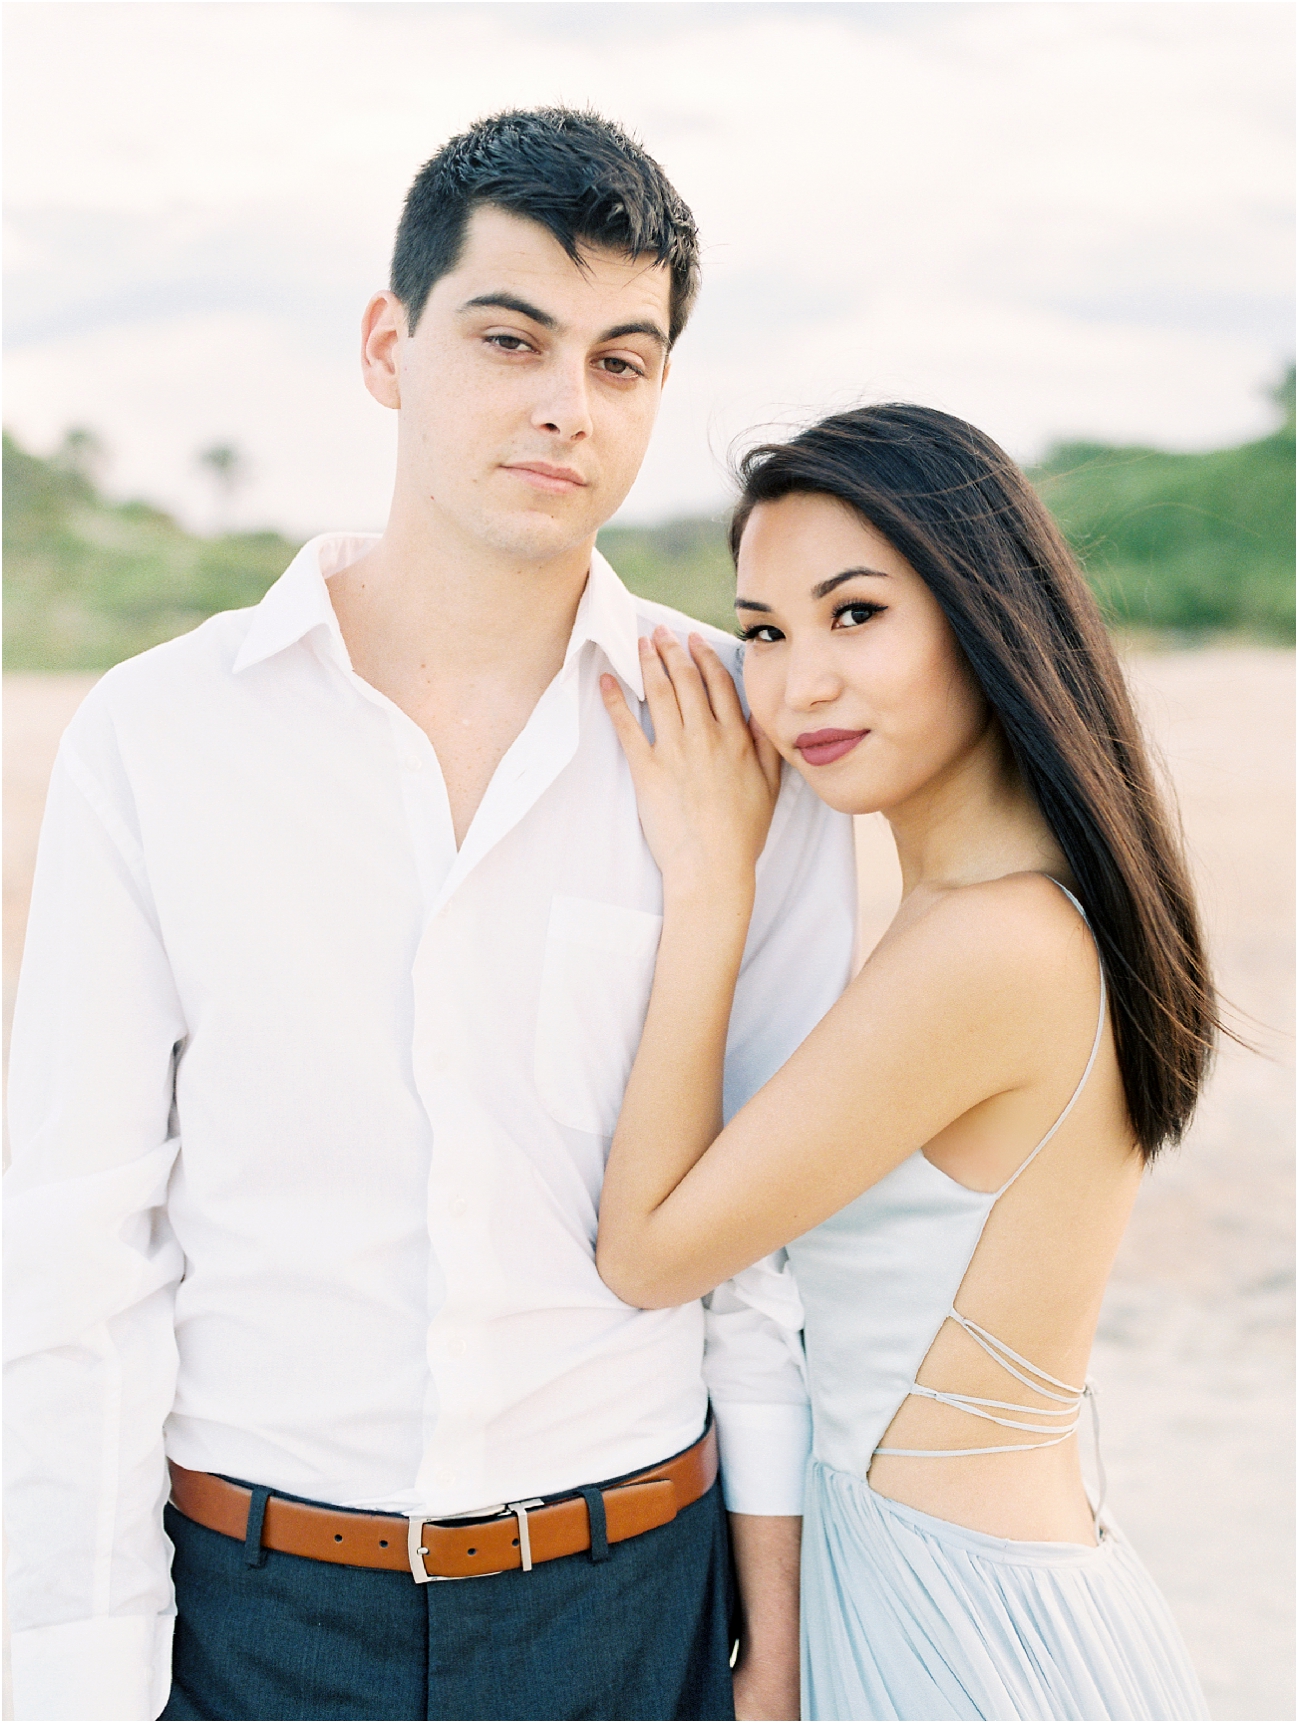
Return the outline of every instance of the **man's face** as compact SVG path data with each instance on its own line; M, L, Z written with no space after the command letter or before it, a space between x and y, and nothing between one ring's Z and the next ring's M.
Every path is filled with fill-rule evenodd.
M667 268L599 249L584 253L585 269L576 266L543 227L488 205L473 212L457 268L434 284L413 335L406 334L403 312L391 295L380 295L370 312L366 381L378 398L400 409L398 488L414 504L431 501L437 514L468 536L523 561L545 560L583 544L617 510L639 470L654 422L666 373L671 283ZM384 316L393 328L386 345L381 339ZM373 312L382 299L390 302L375 324Z

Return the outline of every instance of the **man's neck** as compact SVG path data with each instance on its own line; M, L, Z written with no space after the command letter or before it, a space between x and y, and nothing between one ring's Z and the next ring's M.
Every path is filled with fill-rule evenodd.
M445 777L458 848L500 760L523 728L542 693L561 668L588 573L593 541L545 561L529 561L466 539L448 525L446 532L410 531L394 520L370 553L329 580L331 598L355 672L404 710L429 735Z

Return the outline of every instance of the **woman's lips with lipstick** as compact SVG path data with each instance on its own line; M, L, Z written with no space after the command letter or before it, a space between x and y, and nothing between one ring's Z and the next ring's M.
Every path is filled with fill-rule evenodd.
M808 764L819 766L828 764L846 755L869 731L865 730L824 729L814 732L806 732L796 738L794 745Z

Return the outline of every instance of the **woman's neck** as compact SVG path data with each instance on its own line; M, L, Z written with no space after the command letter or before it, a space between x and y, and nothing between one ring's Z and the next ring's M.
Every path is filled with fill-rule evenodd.
M900 804L882 810L892 829L902 873L903 901L915 892L937 892L1028 871L1049 873L1067 880L1069 873L1063 853L1020 775L998 726L990 723L973 748Z

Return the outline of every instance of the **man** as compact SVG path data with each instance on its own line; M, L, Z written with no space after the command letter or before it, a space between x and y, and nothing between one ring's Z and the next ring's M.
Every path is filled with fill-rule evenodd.
M636 637L674 614L631 598L593 546L637 474L698 275L695 227L661 171L621 130L591 115L550 111L498 115L449 143L415 179L397 236L391 284L364 313L364 381L400 422L393 508L382 536L328 535L308 544L265 599L108 673L69 727L51 785L12 1052L10 1516L15 1697L18 1717L719 1717L731 1715L726 1543L708 1398L720 1436L742 1615L735 1693L743 1716L796 1716L796 1552L807 1423L795 1295L775 1264L760 1265L698 1307L638 1312L605 1289L592 1260L602 1166L648 998L662 897L597 680L609 668L641 699ZM853 871L847 826L789 777L773 827L732 1034L728 1104L738 1106L795 1047L848 975Z

